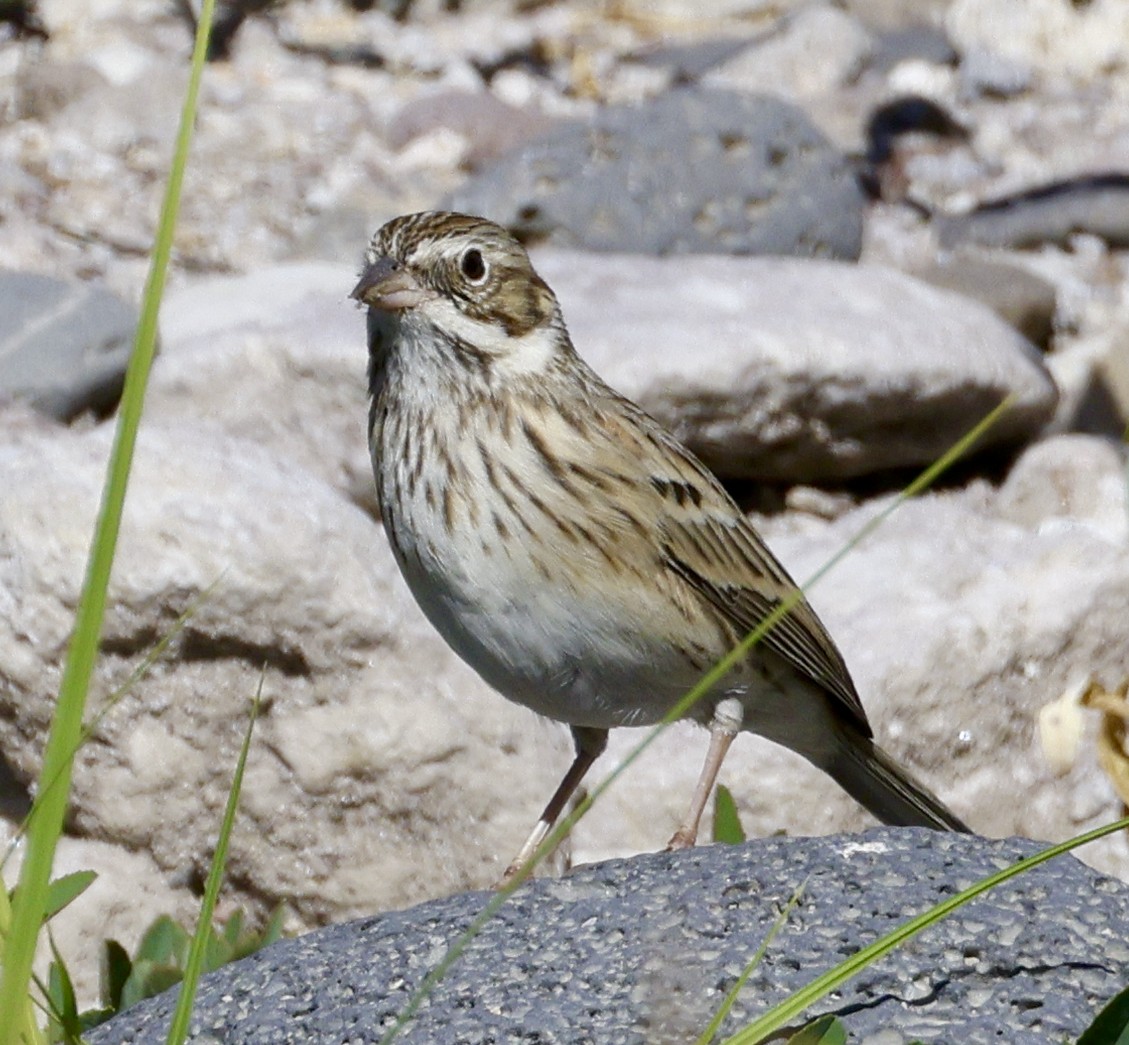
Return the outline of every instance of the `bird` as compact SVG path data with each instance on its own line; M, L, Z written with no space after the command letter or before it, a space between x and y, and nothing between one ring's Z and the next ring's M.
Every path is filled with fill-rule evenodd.
M367 307L369 442L381 520L402 577L427 618L458 656L500 695L571 728L575 758L502 881L512 880L537 851L616 727L654 725L719 661L786 599L795 604L685 716L710 729L708 752L687 812L667 848L692 846L723 760L737 733L748 730L785 746L824 771L882 823L967 832L968 826L879 747L841 653L808 602L723 485L699 460L641 408L606 384L575 350L556 296L535 270L526 249L505 229L483 217L427 210L390 219L373 235L351 298Z

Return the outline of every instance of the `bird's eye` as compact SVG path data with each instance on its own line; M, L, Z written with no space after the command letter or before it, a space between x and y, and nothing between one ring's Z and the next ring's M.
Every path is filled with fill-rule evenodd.
M472 282L479 283L485 278L487 270L486 262L480 250L472 247L463 254L460 263L462 275Z

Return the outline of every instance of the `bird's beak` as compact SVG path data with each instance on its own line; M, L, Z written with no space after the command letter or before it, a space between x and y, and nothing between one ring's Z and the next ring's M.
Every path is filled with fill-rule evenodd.
M436 297L436 293L421 285L409 271L393 259L382 256L367 266L350 295L351 298L371 307L386 311L397 311L415 307Z

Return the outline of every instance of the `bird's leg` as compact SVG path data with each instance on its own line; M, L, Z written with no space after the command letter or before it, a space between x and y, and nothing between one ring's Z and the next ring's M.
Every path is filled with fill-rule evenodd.
M564 808L591 766L607 747L608 730L575 726L571 728L576 754L570 767L542 813L537 823L516 857L511 861L499 883L499 887L509 882L533 855L549 833Z
M741 726L743 718L743 707L737 698L728 698L719 702L715 708L710 727L711 734L710 743L705 762L692 798L688 813L666 847L667 851L685 849L695 845L702 815L724 759Z

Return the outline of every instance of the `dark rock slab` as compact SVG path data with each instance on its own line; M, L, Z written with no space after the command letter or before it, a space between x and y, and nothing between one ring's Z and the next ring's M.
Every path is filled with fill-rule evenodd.
M871 68L877 71L887 72L900 63L911 60L923 61L931 64L953 66L957 64L959 55L941 27L922 22L892 28L876 34L876 49L870 63Z
M1129 174L1114 172L1053 183L984 203L966 214L936 216L935 221L940 244L948 249L961 243L1003 248L1022 248L1050 244L1068 246L1071 237L1082 232L1103 238L1112 248L1129 246Z
M508 155L472 179L445 202L450 209L484 215L514 230L524 240L594 250L657 254L682 253L769 254L854 259L860 254L864 199L849 161L822 135L800 109L779 99L717 90L684 89L635 106L615 106L601 110L589 124L568 124Z
M883 828L856 835L762 839L737 847L714 846L593 865L558 880L540 880L520 890L473 942L398 1040L405 1043L637 1043L655 1044L694 1041L797 887L805 885L803 898L743 989L723 1031L729 1033L862 946L943 898L1039 848L1035 843ZM988 894L862 973L816 1006L815 1012L839 1013L857 1041L884 1031L883 1041L1060 1043L1077 1037L1104 1002L1122 987L1129 954L1129 887L1066 856ZM319 931L274 946L204 978L189 1038L197 1042L377 1042L415 989L488 900L489 894L473 892ZM143 1003L87 1036L92 1045L162 1041L175 997L169 993Z
M57 419L67 421L88 410L102 415L113 409L120 396L137 321L137 311L104 289L92 284L68 283L32 273L2 272L0 276L0 399L20 398Z

